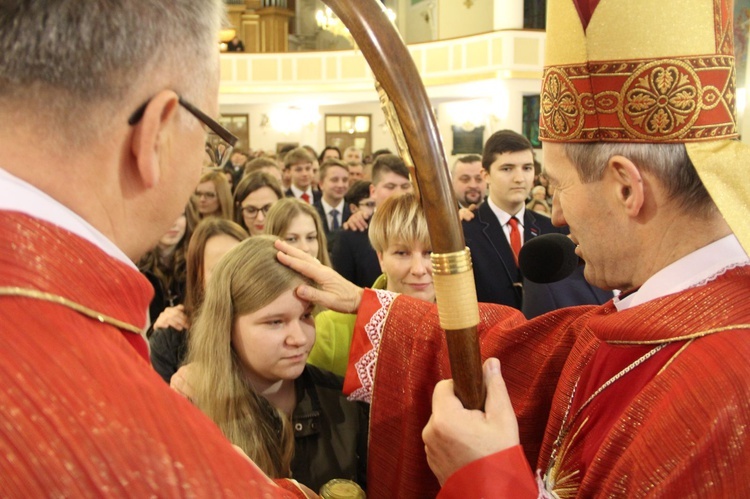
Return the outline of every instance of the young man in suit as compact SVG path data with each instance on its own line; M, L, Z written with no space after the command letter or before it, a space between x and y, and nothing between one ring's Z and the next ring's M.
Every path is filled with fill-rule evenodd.
M525 241L542 234L553 233L567 233L565 229L552 226L550 218L525 209L525 203L534 184L534 158L531 144L525 137L511 130L502 130L493 134L486 142L482 158L483 175L488 184L489 195L486 202L481 204L472 220L463 222L464 233L467 245L471 250L478 300L482 302L499 303L523 310L529 318L558 308L586 303L605 303L613 294L592 287L585 282L580 272L558 283L550 285L542 285L525 282L518 266L518 253Z
M284 156L284 168L290 177L291 183L290 187L284 192L287 197L295 197L310 204L312 204L320 199L321 195L320 191L313 190L312 185L314 173L313 168L314 157L303 147L299 147L291 150Z
M329 158L320 165L320 190L323 196L313 204L320 215L328 242L328 247L332 248L335 237L341 229L342 225L351 215L350 209L344 198L349 186L349 173L346 163L337 159Z

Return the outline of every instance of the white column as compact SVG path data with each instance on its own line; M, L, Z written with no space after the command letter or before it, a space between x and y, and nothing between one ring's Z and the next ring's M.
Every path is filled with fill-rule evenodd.
M493 30L515 29L519 29L523 28L524 7L524 0L494 0L493 25Z

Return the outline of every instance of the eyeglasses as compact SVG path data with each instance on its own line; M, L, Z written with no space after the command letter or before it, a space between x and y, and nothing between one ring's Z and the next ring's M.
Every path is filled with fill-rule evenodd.
M216 198L217 194L214 192L206 191L208 192L196 191L193 194L193 196L196 200L204 197L208 200L212 200Z
M259 212L263 212L263 216L267 215L272 205L268 204L260 208L253 206L248 206L242 207L242 212L249 217L252 218L256 218Z
M208 130L217 136L222 142L212 143L207 141L206 146L206 150L217 168L222 168L230 157L233 149L239 139L235 136L227 129L215 120L187 101L178 95L178 102L182 106L202 123ZM137 109L128 119L128 124L132 126L136 124L141 120L150 101L149 99Z
M360 207L375 208L376 204L375 201L365 201L358 203L359 208Z

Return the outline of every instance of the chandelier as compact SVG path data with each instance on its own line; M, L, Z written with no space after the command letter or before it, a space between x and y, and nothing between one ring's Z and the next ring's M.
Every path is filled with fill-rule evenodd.
M333 12L328 6L323 10L317 10L315 17L318 27L335 35L344 37L354 45L352 36L344 24ZM392 9L383 7L385 14L392 23L396 20L396 14Z

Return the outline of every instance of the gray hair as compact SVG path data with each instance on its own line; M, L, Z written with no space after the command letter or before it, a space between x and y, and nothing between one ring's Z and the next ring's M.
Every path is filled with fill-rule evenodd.
M108 112L113 113L130 92L138 89L145 78L161 78L177 92L185 92L185 83L197 80L197 85L205 85L216 73L209 74L208 63L218 50L218 31L223 18L223 3L217 0L54 0L39 1L9 0L0 3L0 99L5 107L15 102L56 122L52 126L64 123L66 129L73 126L72 134L96 130L109 116L95 116ZM85 120L74 120L70 116L85 116ZM192 83L190 90L199 88Z
M670 197L678 202L683 209L697 215L708 216L715 212L716 207L693 165L683 144L617 143L568 143L563 145L566 155L576 167L581 181L587 183L601 179L608 161L612 156L620 155L629 159L641 169L654 175L663 186Z

